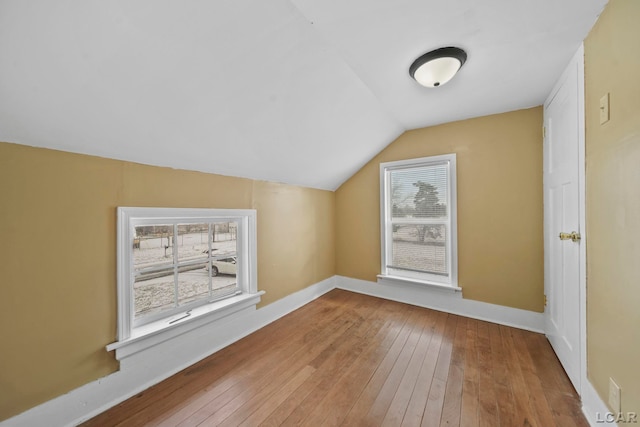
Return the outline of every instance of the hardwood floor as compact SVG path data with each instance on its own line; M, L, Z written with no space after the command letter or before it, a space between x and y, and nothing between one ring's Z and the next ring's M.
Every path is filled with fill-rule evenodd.
M324 296L83 424L87 426L267 426L322 425L367 426L528 426L551 427L589 426L580 411L580 401L544 335L335 289Z

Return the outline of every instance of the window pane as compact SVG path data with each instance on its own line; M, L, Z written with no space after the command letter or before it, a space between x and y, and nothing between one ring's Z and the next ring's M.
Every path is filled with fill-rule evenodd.
M178 224L178 234L176 244L176 248L178 255L178 259L180 263L202 259L203 263L201 268L204 268L204 263L208 255L209 223L200 223L198 224Z
M173 266L168 268L143 274L137 274L134 285L135 313L136 318L150 314L173 308L175 299L174 274Z
M212 299L218 299L224 296L231 295L235 293L239 290L237 284L235 275L223 275L223 276L212 277L213 288L212 295Z
M208 298L209 294L209 274L204 265L197 265L195 266L190 266L180 267L178 275L178 304L183 305L201 299Z
M436 225L412 224L393 224L393 233L392 258L390 267L394 268L428 272L433 274L448 275L448 267L446 241L446 225L442 224Z
M218 274L229 275L236 275L237 268L236 264L238 247L237 244L237 234L238 226L237 222L227 222L223 223L211 223L212 235L212 253L211 255L213 259L212 276L217 276Z
M214 299L227 294L233 293L238 289L237 282L237 257L234 255L226 257L212 260L211 273L212 277L213 297Z
M211 261L205 258L202 266L198 264L191 266L180 266L179 281L179 304L183 305L201 299L216 299L223 296L235 293L237 288L237 232L238 226L237 222L225 222L221 223L198 224L202 230L207 226L207 234L202 234L202 245L200 241L200 234L194 231L194 226L189 230L187 225L179 226L178 230L179 234L177 248L179 254L185 253L185 257L179 256L180 262L198 260L201 255L208 258L208 229L211 228ZM209 297L209 273L212 277L212 293ZM183 235L186 240L183 247L181 239ZM192 249L197 247L197 251Z
M133 251L133 261L136 269L144 268L169 263L173 263L173 225L154 225L150 226L139 226L135 227Z
M228 254L236 256L237 248L237 234L238 226L237 222L226 222L222 223L211 223L212 233L212 248L214 249L213 256L218 256Z
M391 206L392 218L438 218L447 217L448 184L448 166L445 164L394 170L390 172Z
M218 223L212 224L212 234L213 238L212 247L215 250L212 255L211 271L212 279L212 299L217 299L225 296L234 294L239 288L237 284L238 263L242 261L237 259L237 236L238 226L237 222L228 222L226 223Z

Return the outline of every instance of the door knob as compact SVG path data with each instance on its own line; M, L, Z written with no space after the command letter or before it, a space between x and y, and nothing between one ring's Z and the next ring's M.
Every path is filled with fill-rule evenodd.
M572 240L573 242L577 242L581 240L581 236L578 232L572 231L574 232L568 233L561 232L559 235L560 240Z

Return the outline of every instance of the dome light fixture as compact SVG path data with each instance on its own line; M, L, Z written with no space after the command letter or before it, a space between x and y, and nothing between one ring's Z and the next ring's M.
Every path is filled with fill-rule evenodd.
M467 55L465 51L456 47L444 47L426 53L415 60L409 70L410 76L423 86L428 87L437 87L446 83L451 80L466 61Z

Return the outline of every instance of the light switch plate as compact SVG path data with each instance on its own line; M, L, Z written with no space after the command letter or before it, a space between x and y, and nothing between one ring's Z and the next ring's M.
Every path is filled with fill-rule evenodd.
M609 121L610 119L610 98L609 93L607 93L602 97L600 99L600 108L599 106L600 114L600 123L601 125Z

